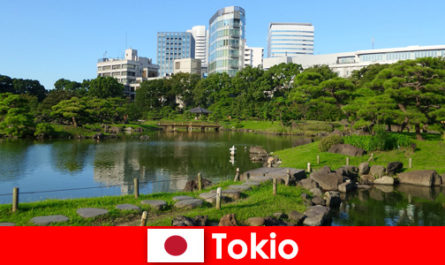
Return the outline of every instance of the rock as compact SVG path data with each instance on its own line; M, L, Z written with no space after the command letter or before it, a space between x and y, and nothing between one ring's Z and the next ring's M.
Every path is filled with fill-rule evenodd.
M174 202L175 201L179 201L184 200L194 199L193 197L189 196L176 196L172 198Z
M52 215L48 216L41 216L35 217L30 220L33 224L38 225L48 225L52 223L65 222L69 220L69 218L63 215Z
M266 220L262 217L251 217L246 220L246 224L250 226L260 226L264 225L265 221Z
M251 175L250 176L250 180L253 180L262 182L270 180L273 178L277 178L279 180L284 183L288 180L290 185L296 184L299 180L306 178L306 174L304 170L300 169L290 168L272 168L262 167L264 168L259 168L247 171L240 176L241 181L247 180L247 174ZM290 177L288 177L288 170L290 173Z
M379 185L392 185L390 186L394 185L394 178L388 176L384 176L380 178L379 178L374 181L374 184Z
M167 205L167 203L165 201L161 200L144 200L140 202L142 203L140 204L146 204L150 206L150 208L157 210L161 210L165 208Z
M132 204L120 204L116 206L117 209L122 210L135 210L139 211L141 209L137 206Z
M327 191L332 190L336 190L338 189L338 185L343 182L343 177L334 172L331 172L330 168L328 167L323 167L323 168L317 171L313 172L310 176L310 178L316 182L322 189Z
M290 211L292 212L288 213L288 219L297 225L302 225L304 220L305 216L304 214L297 211Z
M253 146L249 148L249 150L250 156L249 156L252 161L264 161L267 159L268 155L268 153L263 147L259 146Z
M235 216L235 214L226 214L228 215L224 215L220 220L218 226L237 226L237 222Z
M122 130L118 127L111 127L108 132L115 134L119 134L121 131Z
M319 196L315 197L310 201L314 204L312 205L325 205L325 203L324 199L323 199Z
M173 218L171 225L174 226L195 226L195 223L193 219L188 217L182 216L175 216L177 217Z
M196 190L198 190L198 181L194 179L195 180L189 180L187 181L185 186L184 191L188 192ZM204 178L202 178L202 188L204 188L209 186L213 183L209 180Z
M326 202L326 206L330 208L339 208L341 203L340 193L336 191L329 191L324 194L324 198Z
M206 226L208 222L208 216L195 216L194 218L194 222L195 226Z
M419 171L414 171L402 173L398 175L399 182L402 184L410 184L422 186L439 186L443 183L441 178L435 170L417 170Z
M216 192L206 192L208 193L203 193L199 194L199 197L207 202L211 203L213 203L211 204L216 203Z
M201 199L189 199L187 200L182 200L178 201L173 205L177 208L184 209L191 209L196 208L202 206L203 202Z
M236 190L240 192L242 192L246 191L251 190L251 187L248 185L243 184L241 185L232 185L228 186L229 189Z
M222 190L222 194L220 194L224 197L227 197L233 200L237 200L240 199L241 196L240 191L232 189L225 189L227 190Z
M309 191L311 192L313 196L320 196L322 195L322 191L318 188L314 188Z
M281 212L276 212L278 213L274 213L273 216L274 217L278 219L283 219L287 218L287 215Z
M267 217L265 218L264 219L264 225L267 226L287 226L288 224L282 220L277 219L273 217Z
M84 218L90 218L99 216L104 215L108 213L108 210L100 208L79 208L77 211L76 210L77 214Z
M370 170L370 167L368 162L364 162L359 165L359 174L360 176L368 174Z
M396 174L397 173L401 172L401 171L403 168L403 163L399 162L389 162L386 169L386 173L390 176L392 176Z
M98 133L94 135L93 134L92 139L97 140L102 140L104 138L104 134L102 133Z
M355 180L358 178L358 174L359 170L357 167L353 166L343 166L335 171L338 175L342 176L351 180Z
M390 193L394 192L394 186L390 185L375 185L375 189L379 190L385 193Z
M355 187L354 183L350 182L345 182L338 185L338 189L339 191L344 193L348 193L355 190L356 186Z
M373 176L369 175L362 175L360 178L360 184L365 185L372 185L374 182L375 178Z
M369 185L366 185L361 184L357 185L357 188L361 190L367 190L373 188Z
M0 222L0 227L3 226L15 226L15 223L5 222Z
M308 190L310 190L314 188L318 188L318 184L313 180L309 178L305 179L304 179L298 182L298 185Z
M141 135L139 138L140 141L149 141L150 137L147 135Z
M329 222L329 208L324 206L318 205L314 206L312 206L307 209L305 213L304 213L306 217L303 222L304 225L309 226L314 226L327 225Z
M364 150L348 144L338 144L331 146L331 148L327 151L331 153L336 153L345 155L350 156L362 156L366 153L365 150Z
M370 167L370 172L369 174L375 178L379 178L385 175L386 169L385 171L385 167L378 165L374 165Z

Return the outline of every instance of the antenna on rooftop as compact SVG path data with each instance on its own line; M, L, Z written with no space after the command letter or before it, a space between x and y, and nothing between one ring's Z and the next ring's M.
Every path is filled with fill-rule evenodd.
M375 44L375 40L373 36L371 39L372 50L373 48L374 50Z
M105 51L103 55L103 58L106 58L107 54L107 51Z

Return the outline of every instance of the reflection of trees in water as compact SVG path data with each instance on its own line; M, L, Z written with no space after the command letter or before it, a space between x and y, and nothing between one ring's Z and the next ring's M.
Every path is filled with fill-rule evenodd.
M14 141L0 140L0 181L8 181L15 180L22 175L26 167L26 157L29 147L32 146L32 142L22 141Z
M420 187L409 185L411 186L399 186L396 191L386 193L378 189L374 188L370 190L361 190L350 196L346 202L343 202L340 215L336 217L334 221L341 225L366 225L375 226L394 225L403 226L407 225L424 226L432 226L445 225L445 197L443 188L436 188ZM343 219L338 217L343 215Z
M53 163L55 169L64 172L68 172L72 173L81 171L83 169L88 158L88 155L91 147L92 141L64 141L62 142L54 142L51 146L51 159Z

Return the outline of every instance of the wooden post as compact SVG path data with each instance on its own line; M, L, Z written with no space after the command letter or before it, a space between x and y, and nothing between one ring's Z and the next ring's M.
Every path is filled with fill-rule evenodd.
M307 164L307 172L310 173L311 171L311 164L309 161Z
M221 194L222 192L221 187L219 187L217 188L216 199L216 209L221 209Z
M321 156L317 155L317 165L321 164L320 163L320 157Z
M248 173L246 175L248 181L250 178L250 173Z
M134 178L134 195L137 200L139 196L139 182L138 178Z
M409 159L408 163L409 161L408 165L409 163L408 168L412 168L412 158L409 158Z
M240 170L238 167L236 170L235 178L234 176L234 181L236 182L240 180L240 172L239 174Z
M287 171L287 173L285 181L285 185L288 186L289 186L290 179L291 177L291 172L289 168Z
M145 211L142 213L141 222L141 226L146 226L147 217L148 215L147 211Z
M197 182L198 190L201 191L202 189L202 179L200 171L197 176L197 180L198 184Z
M277 193L277 178L273 178L273 195L275 196Z
M16 212L18 210L19 200L19 189L18 187L14 187L13 190L12 207L12 212Z
M350 158L348 157L346 157L346 166L349 166L350 162Z

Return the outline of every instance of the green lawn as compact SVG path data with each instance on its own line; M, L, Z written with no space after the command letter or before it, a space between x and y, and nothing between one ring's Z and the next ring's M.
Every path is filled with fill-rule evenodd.
M248 121L230 122L223 122L224 127L231 129L234 128L241 129L252 130L256 132L277 133L288 134L311 135L315 135L321 132L330 132L334 130L334 128L342 130L343 126L336 122L312 121L298 121L294 122L293 126L286 126L282 125L280 121L260 121L246 120Z
M419 141L415 140L417 147L415 153L409 148L403 148L395 150L383 152L374 152L374 160L369 163L372 165L381 165L385 166L390 162L399 161L403 163L405 170L409 171L414 170L433 169L440 173L445 173L445 142L438 140L431 140ZM274 154L279 156L282 161L282 167L292 167L306 169L308 161L310 162L313 168L319 168L327 165L333 169L337 169L345 164L346 156L344 155L324 152L320 152L318 146L318 141L310 144L300 146L275 152ZM370 153L360 157L350 157L350 165L357 165L368 160ZM413 158L413 168L408 170L408 159ZM318 154L320 157L320 164L317 166L316 159Z
M172 197L180 195L186 195L198 197L199 192L189 192L161 193L146 195L141 195L139 199L135 199L134 196L112 196L96 198L57 200L48 200L39 202L27 203L21 203L19 206L19 211L15 213L11 213L11 204L6 204L0 205L0 222L11 222L17 225L33 225L30 222L31 218L38 216L55 215L66 215L70 220L66 222L58 223L52 225L69 226L85 226L98 225L103 226L124 224L122 223L137 225L143 210L149 211L149 225L170 225L173 217L177 215L183 215L193 217L197 215L208 215L211 221L218 221L221 216L227 213L236 213L237 219L241 221L254 216L270 216L276 212L288 212L292 210L297 210L302 211L305 209L300 196L302 191L300 188L281 185L278 186L278 196L272 196L272 183L267 183L244 193L244 198L235 202L229 203L224 203L221 210L216 210L210 203L205 203L202 207L191 210L183 210L173 209L173 204ZM101 217L85 219L76 214L76 209L84 207L94 207L108 209L109 213ZM149 206L141 204L140 200L157 199L164 200L168 203L168 207L162 211L149 210ZM117 204L123 204L125 203L135 204L140 207L141 211L121 211L115 208ZM226 181L217 185L223 188L235 183L231 181ZM205 192L216 187L205 189Z

